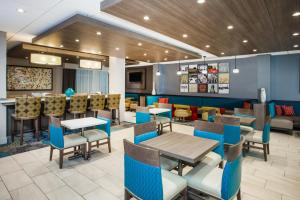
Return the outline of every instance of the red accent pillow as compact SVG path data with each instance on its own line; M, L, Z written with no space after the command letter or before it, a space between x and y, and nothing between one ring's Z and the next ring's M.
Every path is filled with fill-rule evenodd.
M283 111L281 106L280 105L276 105L275 107L276 111L276 115L281 116L283 115Z
M159 98L158 103L168 103L168 98Z
M225 110L226 112L225 108L220 108L220 114L225 114Z
M295 114L295 110L294 112L293 106L288 106L284 105L283 107L282 105L282 109L283 111L285 116L294 116Z
M243 102L243 108L246 109L251 109L251 103L247 102Z

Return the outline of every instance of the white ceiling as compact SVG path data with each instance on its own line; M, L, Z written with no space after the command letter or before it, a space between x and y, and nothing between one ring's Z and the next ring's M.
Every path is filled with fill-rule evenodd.
M7 32L8 48L11 48L19 42L31 42L32 38L40 34L54 26L64 21L74 15L79 14L91 17L110 24L125 28L130 30L167 43L173 45L189 50L208 57L215 57L215 56L207 52L166 36L124 20L115 17L100 11L100 2L103 0L1 0L0 15L0 31ZM19 8L25 9L25 13L22 14L15 11Z

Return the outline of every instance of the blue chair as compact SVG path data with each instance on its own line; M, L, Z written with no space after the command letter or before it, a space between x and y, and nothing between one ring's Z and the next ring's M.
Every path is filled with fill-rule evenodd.
M148 122L150 123L139 124L134 126L134 144L138 144L144 141L157 137L158 135L156 128L156 123L154 122ZM166 170L171 170L175 169L178 165L178 162L167 158L162 156L160 158L161 168L165 169Z
M234 116L242 117L253 118L257 118L254 115L254 110L250 109L236 108L234 110ZM241 126L241 131L245 133L244 134L252 133L254 130L256 126L256 123L254 122L250 125L252 126L247 126L241 125L240 128Z
M186 192L187 182L183 178L160 167L160 151L153 149L144 147L140 145L133 144L127 140L124 140L124 174L125 196L125 200L128 200L134 197L138 199L149 200L170 200L180 196L186 197Z
M224 153L224 125L220 123L215 123L203 121L195 121L194 136L210 139L215 140L219 142L218 146L211 152L208 153L201 162L211 166L215 166L219 165L222 169L223 165Z
M216 116L215 122L224 124L224 144L235 144L239 142L241 133L240 122L239 118L234 117L222 116Z
M264 158L266 162L267 160L267 154L270 154L269 146L270 136L270 119L268 118L265 123L263 131L255 130L254 133L246 135L245 138L246 142L245 147L249 150L251 147L254 148L263 150L264 154ZM255 146L255 144L260 144L263 146L261 147ZM254 145L250 145L251 142Z
M240 189L241 179L242 155L242 151L244 140L242 137L237 144L229 146L227 154L227 161L224 169L219 168L202 164L199 165L193 169L184 176L188 183L188 196L199 197L201 196L200 192L208 195L218 199L227 200L233 199L236 195L238 200L241 200L241 194Z
M111 111L99 110L97 116L97 118L103 120L107 122L106 124L100 125L95 128L97 129L92 129L84 131L83 135L86 139L87 137L88 147L88 157L90 157L90 155L92 147L97 147L98 149L100 145L104 145L107 144L108 146L109 153L111 153L111 143L110 139L111 129L110 131L112 119L112 115ZM93 144L91 143L95 142L97 143L93 145ZM103 141L104 139L104 142L100 143L100 141Z
M160 103L158 103L158 108L165 108L170 109L170 111L158 114L157 118L156 119L160 124L160 132L162 135L163 131L163 128L168 127L170 127L170 131L172 132L172 104Z
M139 105L136 109L136 124L139 124L151 122L151 116L149 112L149 108L145 107L140 107Z
M63 164L63 156L68 154L77 152L82 151L82 153L85 160L86 158L86 145L87 139L83 137L78 134L63 135L63 129L60 124L60 118L50 117L50 161L52 161L53 150L55 149L59 150L59 165L60 169L62 168ZM64 153L64 150L70 148L74 148L74 151ZM76 147L81 147L80 149L76 150Z

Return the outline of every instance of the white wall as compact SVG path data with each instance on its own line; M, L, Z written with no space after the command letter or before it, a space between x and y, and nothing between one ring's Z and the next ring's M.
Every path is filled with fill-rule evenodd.
M109 93L112 94L121 94L120 109L120 118L122 122L124 120L125 106L125 58L109 57Z
M6 93L6 54L7 48L6 37L6 33L4 32L0 32L0 98L6 98L7 94ZM7 143L6 132L7 125L6 124L6 107L1 104L0 105L0 144L5 144Z

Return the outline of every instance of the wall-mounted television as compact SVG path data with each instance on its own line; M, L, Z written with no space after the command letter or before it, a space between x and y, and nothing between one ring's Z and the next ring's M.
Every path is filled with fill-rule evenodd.
M143 77L143 73L141 72L129 72L129 82L134 83L138 83L142 82Z

